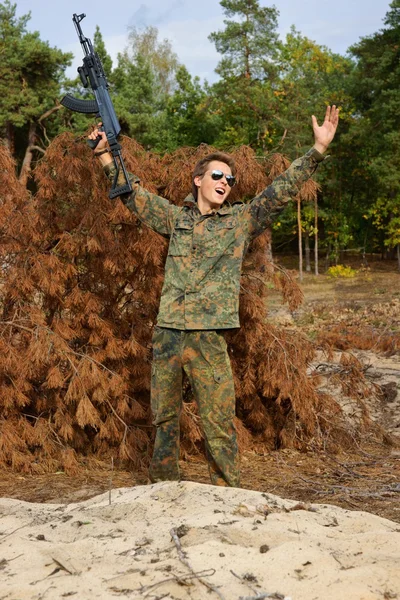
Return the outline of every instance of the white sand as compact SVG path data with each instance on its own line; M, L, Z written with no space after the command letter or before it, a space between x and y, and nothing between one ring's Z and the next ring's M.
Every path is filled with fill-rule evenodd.
M86 501L70 505L36 504L10 499L0 499L0 600L26 600L74 598L81 600L136 599L214 599L234 600L254 598L290 598L294 600L384 600L400 597L400 524L363 512L354 512L327 505L314 505L295 510L296 502L248 490L221 488L189 482L165 483L112 491L112 505L106 493ZM179 548L171 537L171 529L186 526L179 540L183 562L179 557ZM209 589L191 574L190 567L215 589Z

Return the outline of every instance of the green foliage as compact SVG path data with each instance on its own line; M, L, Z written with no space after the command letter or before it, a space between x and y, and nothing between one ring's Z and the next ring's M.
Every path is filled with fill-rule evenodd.
M219 64L216 71L222 78L233 77L266 80L275 70L274 61L277 57L278 42L277 27L278 10L274 7L260 7L259 0L221 0L221 4L227 17L224 21L226 28L222 31L211 33L209 39L215 43L218 52L223 55L223 59Z
M383 252L400 245L400 0L392 0L381 30L351 46L350 55L341 56L305 37L293 26L283 42L277 32L279 13L274 6L261 6L261 0L220 0L225 16L222 29L208 36L222 56L216 70L220 79L212 85L202 83L181 64L169 40L159 40L157 28L130 29L126 49L118 56L117 65L113 65L98 26L93 37L94 46L102 61L110 86L110 92L124 133L134 138L148 149L162 153L183 146L195 146L206 143L228 151L242 144L250 145L259 155L281 152L293 160L313 144L311 114L323 121L326 105L340 105L341 115L339 130L329 151L331 156L315 174L321 189L318 195L318 232L315 227L314 204L302 204L301 215L303 232L312 242L318 233L320 247L335 262L339 262L342 249L350 247ZM84 134L94 118L57 108L57 101L67 92L82 98L93 97L81 84L79 78L67 82L64 72L72 57L41 40L38 32L27 32L30 14L16 18L16 5L6 0L0 3L0 132L21 165L31 148L44 150L52 137L64 129ZM297 247L297 214L295 205L289 205L273 228L274 248Z
M365 218L371 219L372 223L377 230L384 233L384 244L386 247L393 248L400 244L400 197L396 196L392 198L377 198L365 216Z
M135 62L131 61L126 51L118 56L118 65L113 74L113 78L117 93L114 99L115 108L117 113L124 133L134 138L146 147L150 147L156 143L156 137L154 125L154 116L156 109L153 93L154 85L154 76L149 65L141 54L136 57Z
M213 144L217 134L217 127L218 119L209 111L209 103L206 92L201 86L200 81L198 77L192 78L186 67L180 66L177 71L176 78L176 88L174 92L167 100L167 112L165 126L170 133L169 140L169 149L172 150L181 146L197 146L202 143Z
M293 156L300 155L310 147L313 143L312 131L310 126L312 114L316 115L320 122L324 118L325 106L332 105L341 106L341 119L346 118L353 112L352 100L347 89L347 80L354 67L351 60L334 53L324 46L320 46L302 35L293 26L281 49L279 66L281 75L275 93L279 100L279 120L286 133L283 147L283 151Z
M321 246L328 249L328 257L333 260L337 264L342 249L348 248L354 239L352 227L350 225L346 215L331 209L326 209L322 216L322 223L323 221L325 235L324 240Z
M0 135L5 137L12 152L19 157L23 156L28 142L27 138L29 126L33 123L38 123L43 114L54 106L59 95L65 69L71 62L72 55L55 48L51 48L48 43L41 40L38 32L28 32L26 28L30 17L30 13L21 17L16 17L16 4L11 4L10 0L5 0L0 6Z
M353 195L353 200L370 218L370 223L378 229L378 237L383 245L393 247L400 243L398 228L400 208L400 25L400 0L393 0L384 22L385 27L373 35L362 39L350 49L357 61L357 67L352 83L352 90L357 111L345 140L347 144L352 145L358 157L357 171L358 179L364 180Z
M273 92L273 82L278 76L276 64L280 46L277 33L277 12L275 8L261 8L258 0L222 0L221 4L228 19L224 20L225 30L212 33L209 37L223 57L216 70L222 79L210 88L212 111L220 120L219 134L215 144L226 149L234 145L245 144L265 150L271 147L277 134L274 125L274 116L277 106L276 98Z
M140 33L135 29L131 29L129 36L129 45L124 51L118 55L118 64L113 74L112 80L116 90L115 107L124 133L134 138L148 149L163 151L170 149L174 142L174 131L169 128L167 118L167 107L171 94L177 86L176 74L179 67L179 62L168 40L158 42L158 32L156 28L150 27Z
M98 55L101 61L107 80L110 80L112 72L112 60L107 51L105 45L99 26L96 26L96 28L93 39L93 46L95 51Z
M329 267L327 271L327 275L334 278L354 278L357 274L357 270L354 269L349 266L347 266L339 264L339 265Z

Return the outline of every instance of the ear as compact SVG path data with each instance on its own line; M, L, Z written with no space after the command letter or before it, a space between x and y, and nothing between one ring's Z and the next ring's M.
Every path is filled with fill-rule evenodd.
M194 182L195 186L199 188L201 184L202 178L202 176L197 176L194 178Z

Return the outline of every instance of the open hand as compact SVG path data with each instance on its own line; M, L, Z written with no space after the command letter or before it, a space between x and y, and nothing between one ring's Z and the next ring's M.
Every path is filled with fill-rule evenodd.
M319 127L316 117L312 114L312 123L315 139L315 143L314 147L321 153L325 152L330 143L333 139L335 135L339 120L339 109L335 105L327 107L325 117L323 124Z

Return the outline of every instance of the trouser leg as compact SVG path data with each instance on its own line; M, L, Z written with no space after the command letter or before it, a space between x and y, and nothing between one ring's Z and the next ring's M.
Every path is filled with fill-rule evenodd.
M151 389L151 405L153 416L153 422L156 427L156 435L154 449L149 471L150 478L153 482L167 480L179 480L179 440L180 434L179 421L182 405L182 367L180 353L183 332L171 329L155 328L153 336L153 355Z
M225 340L222 335L214 331L187 332L183 354L183 367L188 375L199 410L205 437L206 451L209 464L211 482L217 485L228 485L237 488L240 484L239 459L236 432L233 419L235 415L235 395L232 372Z

